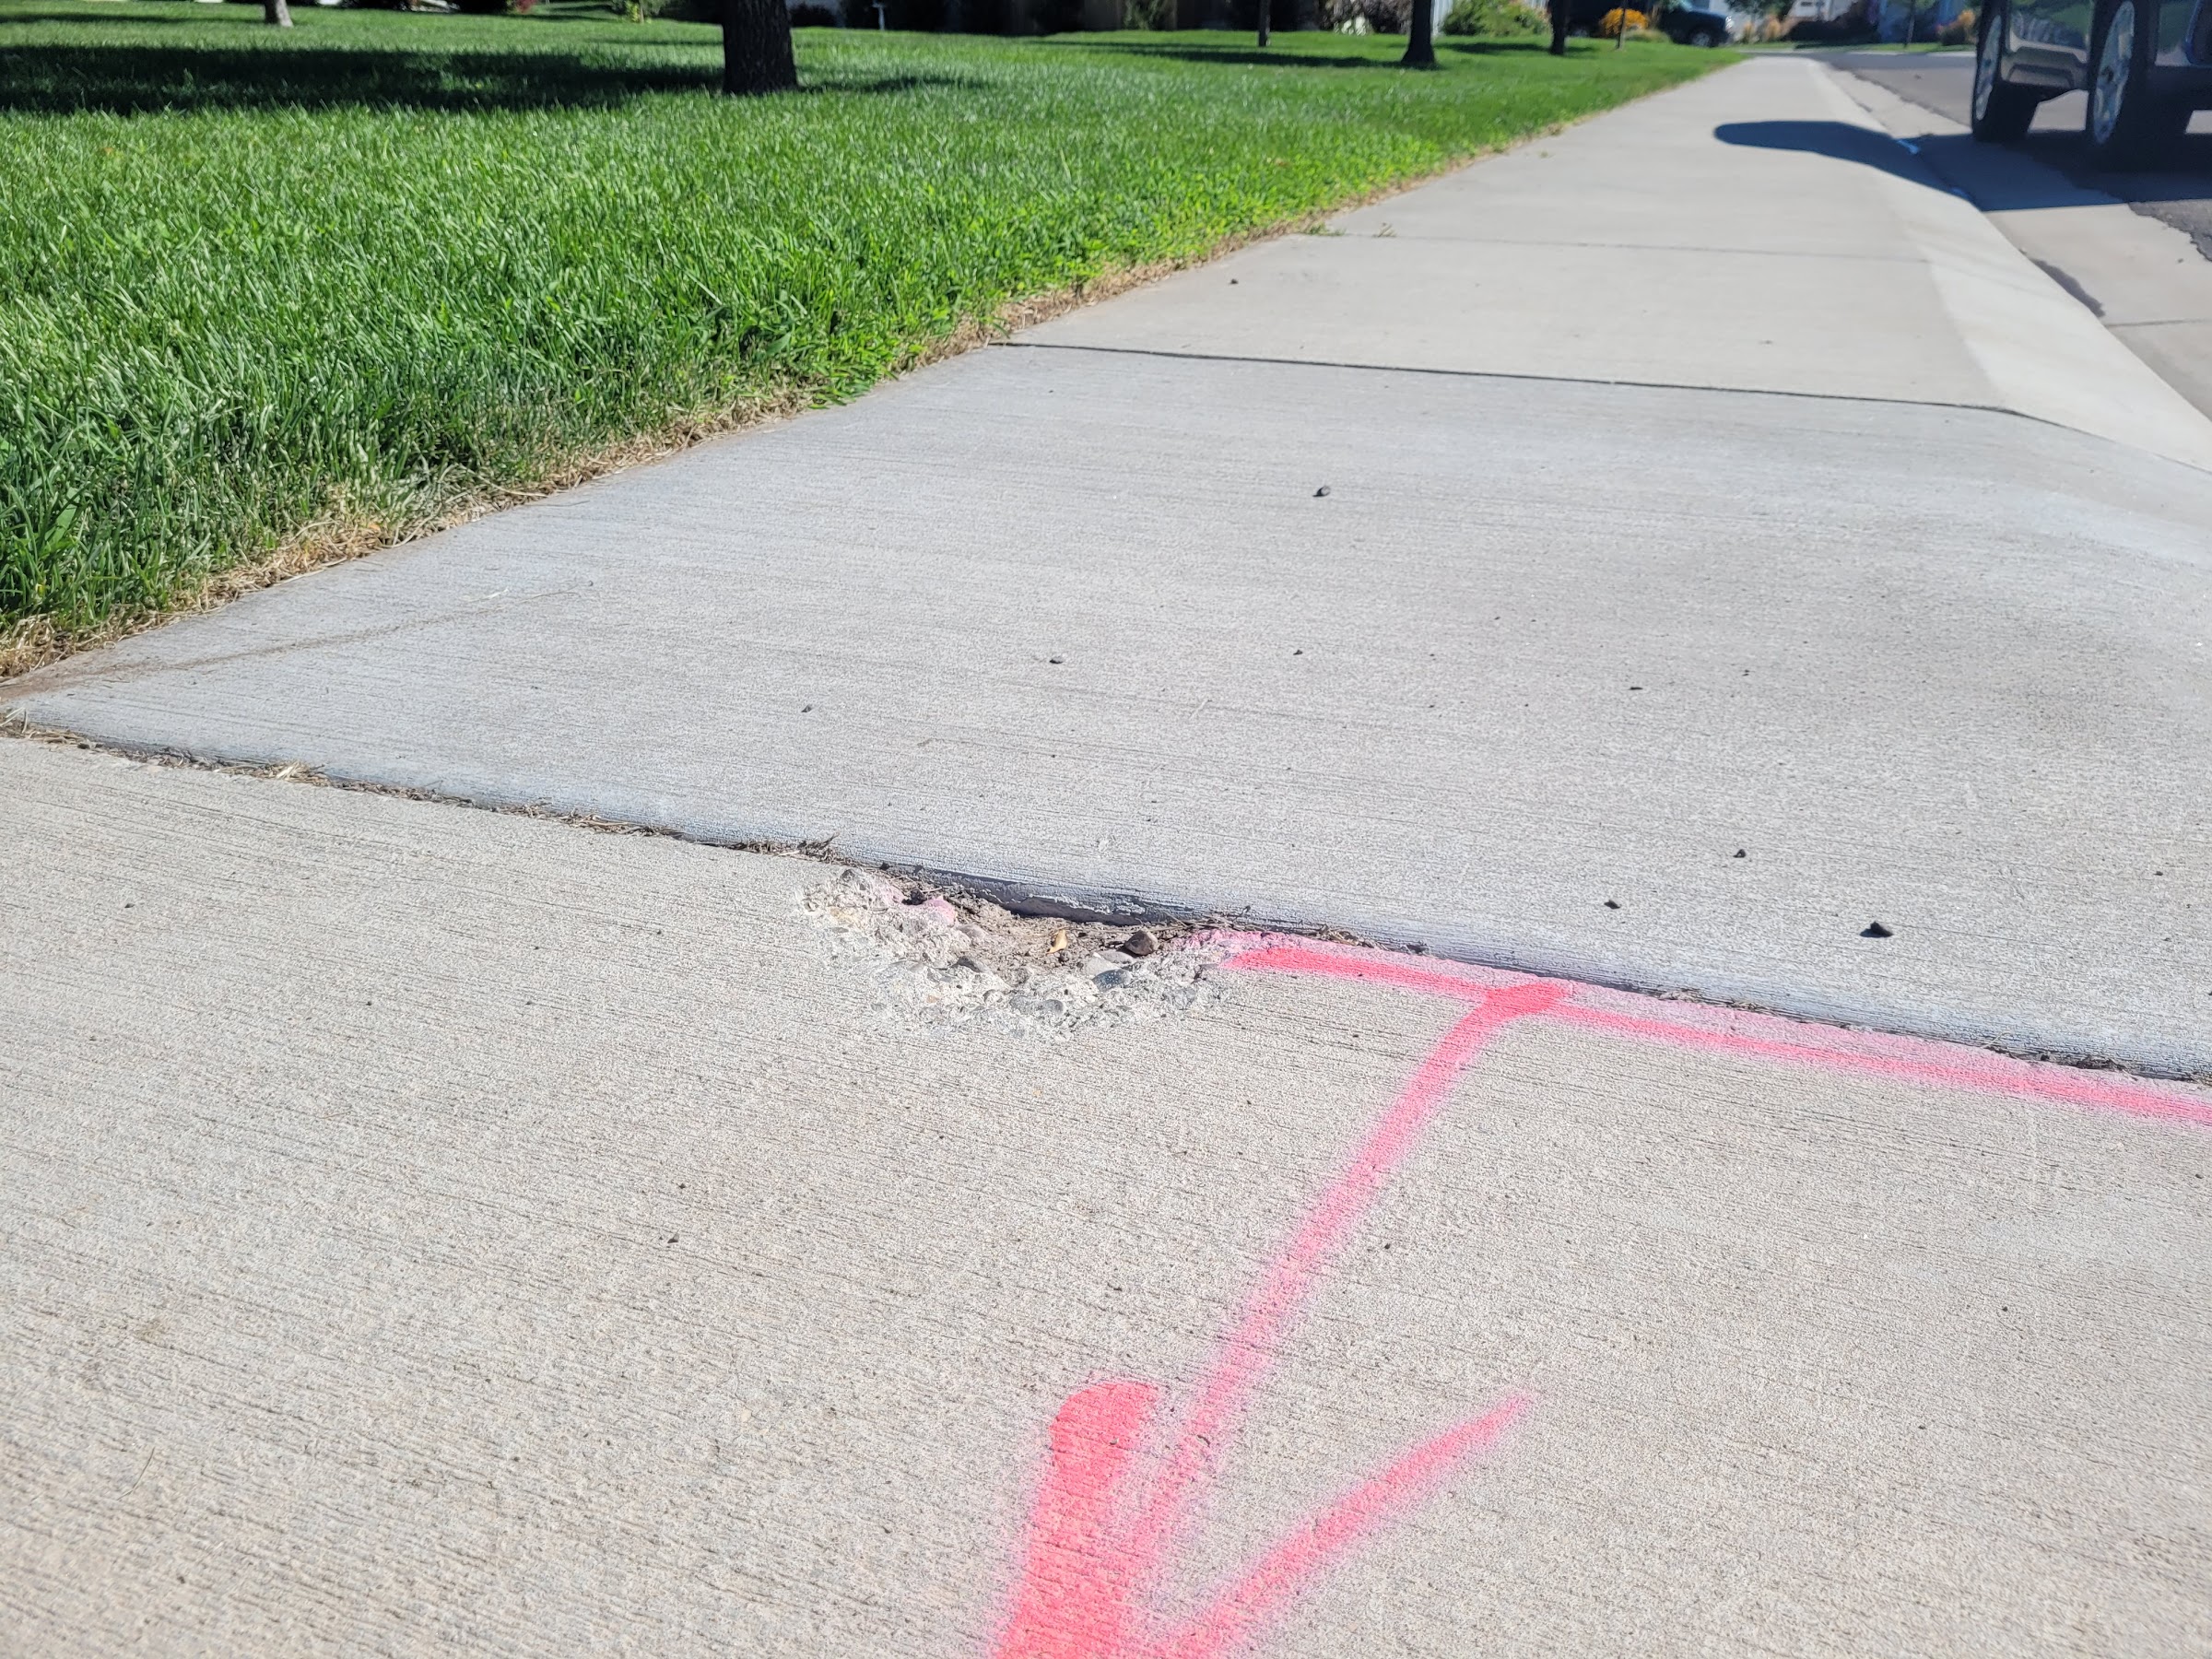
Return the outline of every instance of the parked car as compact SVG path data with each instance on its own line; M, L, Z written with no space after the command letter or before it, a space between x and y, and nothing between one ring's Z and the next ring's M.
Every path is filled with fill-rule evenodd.
M2188 0L1988 0L1979 14L1971 125L1974 137L1986 142L2010 142L2024 135L2038 104L2069 90L2088 89L2085 135L2091 157L2109 167L2140 166L2173 150L2195 109L2212 106L2212 6Z
M1731 32L1729 13L1715 0L1707 4L1677 4L1665 6L1657 17L1657 26L1676 43L1716 49L1727 41Z

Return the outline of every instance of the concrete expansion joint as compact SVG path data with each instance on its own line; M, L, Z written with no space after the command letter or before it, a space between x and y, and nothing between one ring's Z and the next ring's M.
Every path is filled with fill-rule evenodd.
M1759 387L1683 381L1529 373L1513 371L1230 353L1210 353L1154 347L1112 346L1087 342L1013 339L998 343L1002 348L1137 357L1206 362L1224 362L1394 375L1417 375L1460 380L1577 385L1700 393L1745 398L1777 398L1880 407L1939 408L2006 417L2070 430L2078 430L2003 405L1928 398L1897 398L1778 387Z
M836 835L813 841L713 839L657 825L339 777L300 762L240 763L88 737L0 714L0 738L84 750L143 764L295 783L552 822L601 834L658 838L718 850L804 860L830 871L800 897L800 909L831 934L834 952L866 962L877 977L879 1007L924 1026L977 1023L1032 1037L1063 1038L1087 1027L1124 1023L1201 1007L1210 995L1206 976L1225 952L1211 941L1262 934L1547 979L1563 977L1465 948L1439 952L1418 936L1382 937L1324 924L1161 905L1138 894L1074 895L1045 884L869 860L839 849ZM1597 988L1782 1019L1812 1030L1927 1039L1931 1032L1900 1024L1806 1017L1766 1000L1730 997L1641 975L1579 973L1571 980ZM2078 1048L1943 1032L1936 1040L2025 1061L2151 1079L2212 1086L2212 1064L2147 1065Z

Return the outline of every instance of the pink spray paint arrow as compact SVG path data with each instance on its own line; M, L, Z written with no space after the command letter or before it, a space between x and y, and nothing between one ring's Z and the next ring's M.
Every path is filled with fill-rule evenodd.
M1751 1056L1777 1064L1993 1093L2118 1114L2212 1125L2212 1104L2189 1093L1915 1040L1837 1030L1728 1010L1683 1008L1622 994L1271 935L1221 935L1208 942L1232 948L1224 968L1334 977L1437 995L1467 1006L1269 1264L1217 1353L1150 1481L1140 1454L1158 1429L1162 1388L1141 1380L1100 1382L1071 1394L1054 1418L1012 1608L994 1650L994 1659L1227 1659L1365 1536L1423 1500L1498 1439L1530 1403L1518 1394L1415 1446L1296 1526L1190 1618L1163 1619L1153 1599L1188 1533L1194 1503L1218 1473L1223 1451L1316 1281L1492 1035L1517 1019L1547 1019L1675 1047Z
M1153 1480L1141 1484L1136 1453L1152 1425L1161 1392L1154 1383L1122 1381L1093 1385L1068 1398L1053 1424L1047 1470L1034 1505L1023 1572L996 1659L1213 1659L1230 1653L1360 1538L1434 1488L1458 1466L1494 1441L1527 1403L1517 1395L1418 1446L1303 1523L1186 1624L1161 1630L1148 1599L1186 1534L1193 1500L1217 1472L1222 1453L1314 1283L1447 1098L1453 1085L1494 1033L1511 1021L1548 1009L1569 992L1563 983L1535 982L1480 991L1474 1006L1452 1027L1308 1212L1285 1250L1271 1262L1219 1348Z

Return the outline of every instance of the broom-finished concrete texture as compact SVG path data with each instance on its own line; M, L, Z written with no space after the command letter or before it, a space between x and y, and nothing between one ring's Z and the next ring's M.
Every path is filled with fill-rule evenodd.
M1810 62L1764 59L1658 96L1335 221L1327 236L1288 238L1206 273L1064 317L1024 336L1031 343L1794 393L2005 408L2212 468L2212 425L1875 121L1830 70Z
M938 367L861 400L305 580L65 665L15 691L22 714L106 740L641 822L714 841L834 839L848 854L992 879L1059 907L1153 906L1334 926L1480 960L2198 1073L2212 1065L2205 802L2212 797L2212 476L2122 442L1982 407L2009 384L2068 387L2089 415L2127 405L2181 448L2211 428L2164 388L1957 198L1888 169L1911 160L1808 65L1745 65L1351 218L1398 235L1289 240L1081 314L1005 348ZM1502 342L1527 378L1158 355L1152 347L1212 340L1224 350L1494 367ZM1709 275L1628 339L1602 297L1648 294L1657 238ZM1410 270L1518 275L1521 329L1500 330L1492 289L1415 304ZM1742 391L1738 303L1771 328L1778 395ZM1667 389L1578 382L1630 350ZM1528 308L1581 259L1590 304ZM1956 297L2003 289L2009 335ZM1389 357L1372 320L1412 318Z
M1078 353L996 351L970 358L846 407L300 582L68 665L18 700L34 718L102 737L656 825L713 841L835 839L849 854L1002 879L1064 908L1137 901L1353 929L1478 959L2199 1071L2212 1063L2207 937L2212 479L2091 439L1998 415L1904 406Z
M169 769L0 741L0 841L13 850L0 925L0 1649L21 1654L653 1653L1097 1658L1098 1551L1041 1548L1043 1594L1016 1600L1051 1429L1111 1498L1162 1478L1228 1337L1284 1296L1159 1573L1132 1596L1134 1628L1162 1633L1286 1535L1309 1546L1243 1642L1178 1650L1273 1655L2154 1654L2212 1645L2212 1564L2200 1537L2212 1463L2212 1094L1786 1029L1814 1052L1909 1056L1891 1077L1576 1025L1563 1008L1771 1038L1781 1023L1583 991L1491 1034L1298 1281L1267 1277L1465 1006L1415 989L1224 965L1194 1010L1045 1039L974 1025L924 1026L877 1006L902 982L799 912L825 866L309 785ZM1461 1456L1349 1520L1330 1500L1455 1423ZM1073 1434L1085 1408L1136 1400L1164 1391L1125 1453Z

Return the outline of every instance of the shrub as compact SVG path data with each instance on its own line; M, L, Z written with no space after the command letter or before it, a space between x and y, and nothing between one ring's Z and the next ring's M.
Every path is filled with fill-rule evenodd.
M1444 35L1503 38L1547 34L1547 25L1542 15L1522 0L1455 0L1440 27Z
M1645 13L1637 10L1617 7L1606 12L1599 21L1594 31L1599 38L1615 39L1625 31L1631 32L1649 29L1649 18Z
M1939 26L1936 38L1940 44L1956 46L1976 44L1977 14L1974 9L1969 8L1961 11L1957 17Z

